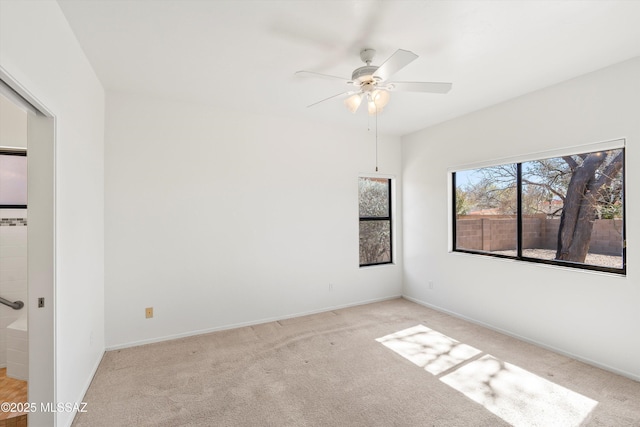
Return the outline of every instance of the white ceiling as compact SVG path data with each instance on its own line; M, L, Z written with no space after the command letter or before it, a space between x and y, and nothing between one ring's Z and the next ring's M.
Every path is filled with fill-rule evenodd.
M450 94L393 93L389 104L379 118L380 133L402 135L636 56L640 55L640 1L504 0L500 1L322 0L154 0L58 0L63 11L96 72L106 89L140 93L237 110L320 120L332 126L367 127L366 107L354 115L345 109L339 97L306 109L306 105L350 89L340 81L294 77L295 70L307 70L349 78L353 69L362 65L357 53L366 46L378 50L374 65L379 65L398 48L414 51L420 57L394 76L395 81L444 81L454 83Z

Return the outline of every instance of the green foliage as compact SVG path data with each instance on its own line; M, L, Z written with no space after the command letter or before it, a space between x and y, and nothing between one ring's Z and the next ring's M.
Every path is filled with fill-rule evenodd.
M368 221L364 222L360 222L360 264L371 264L387 262L391 261L391 233L389 221Z
M378 220L374 221L360 221L360 264L371 264L387 262L391 262L391 224L389 220ZM389 207L389 199L390 195L388 179L380 178L359 178L359 214L361 218L373 218L386 217L390 216Z
M388 216L389 196L388 179L364 178L359 178L359 213L360 217L373 217Z
M598 218L605 219L618 219L622 218L622 183L620 178L612 181L610 185L604 186L601 190L598 200L597 213Z
M455 191L456 201L455 199L456 213L458 215L467 215L469 211L470 204L467 198L467 193L460 188L456 188Z
M621 218L622 214L621 206L617 205L608 205L604 206L601 206L599 210L598 214L601 219L616 219Z
M488 176L483 176L479 181L464 188L456 188L456 200L459 196L463 201L464 213L457 208L458 214L466 214L482 210L489 210L494 214L511 215L516 213L517 203L515 181L510 182L507 180L494 180ZM488 172L485 168L477 171L483 175Z

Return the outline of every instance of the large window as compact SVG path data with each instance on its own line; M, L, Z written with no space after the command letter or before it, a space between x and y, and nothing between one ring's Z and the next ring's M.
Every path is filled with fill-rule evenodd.
M360 266L366 266L392 263L392 238L391 179L384 178L362 177L359 181L359 240Z
M0 208L27 208L27 162L26 151L0 151Z
M625 274L626 270L626 255L624 213L624 148L611 149L459 171L453 172L453 247L455 251L466 252Z

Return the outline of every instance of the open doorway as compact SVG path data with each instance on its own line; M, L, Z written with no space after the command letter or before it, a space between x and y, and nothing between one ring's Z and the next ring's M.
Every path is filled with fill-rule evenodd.
M14 392L6 402L18 401L37 403L55 402L54 369L54 212L54 120L51 114L5 73L0 69L0 153L6 154L2 166L7 175L0 187L0 204L4 206L0 211L2 225L0 231L0 295L8 304L0 304L0 328L4 333L4 343L0 340L0 352L4 351L4 386ZM19 410L9 412L14 425L55 425L54 413L28 410L21 414ZM17 190L24 192L26 186L26 197L13 194ZM3 359L0 354L0 371ZM22 409L17 405L13 409Z
M0 401L16 404L10 411L0 411L0 421L5 420L16 424L26 417L20 405L28 402L28 307L23 301L27 301L27 263L28 259L27 236L28 219L27 198L27 111L0 93L0 386Z

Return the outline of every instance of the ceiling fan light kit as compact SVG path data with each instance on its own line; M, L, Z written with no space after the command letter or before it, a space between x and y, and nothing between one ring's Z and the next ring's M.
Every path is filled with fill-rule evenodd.
M363 91L354 94L345 99L344 103L347 109L352 113L356 113L365 97L367 98L368 112L371 115L381 113L384 107L386 106L390 99L389 92L385 90L379 90L363 89Z
M352 73L351 80L333 76L307 71L298 71L295 75L338 79L357 87L357 91L349 91L338 94L309 105L310 107L333 98L346 95L349 97L344 100L345 107L352 113L356 113L365 97L367 98L368 114L375 115L381 113L390 100L390 91L402 91L432 93L448 93L452 87L452 83L426 82L388 82L387 80L419 56L407 50L399 49L379 66L370 65L376 53L375 49L365 48L360 51L360 58L366 65L355 69Z
M346 107L350 112L355 113L358 109L362 101L364 94L360 93L357 93L352 95L344 100L344 103Z
M381 113L389 101L390 97L388 90L375 90L368 93L367 96L369 100L368 103L368 114L372 115Z

